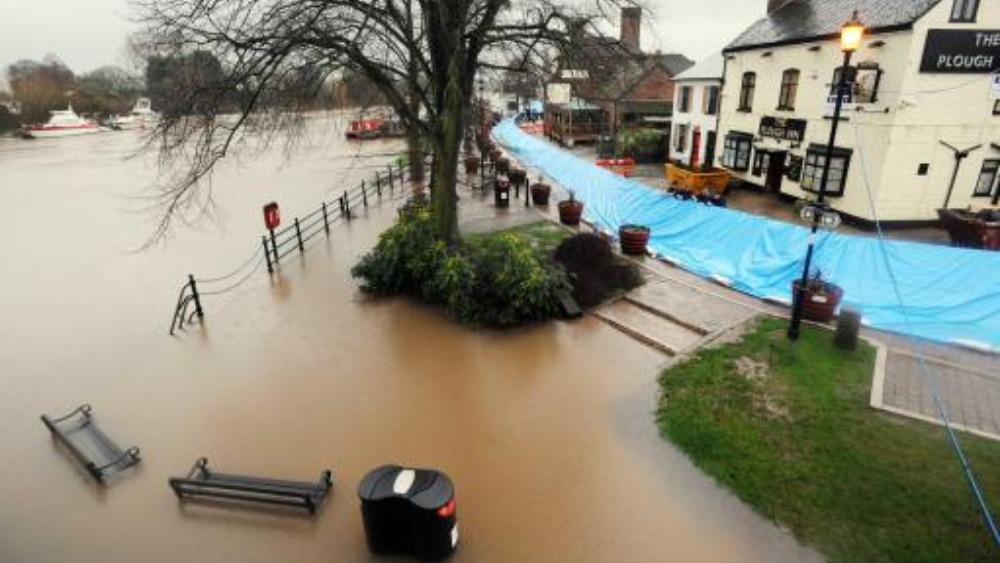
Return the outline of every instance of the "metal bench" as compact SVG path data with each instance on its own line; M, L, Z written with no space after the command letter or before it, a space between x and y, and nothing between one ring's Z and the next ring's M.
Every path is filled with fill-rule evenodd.
M139 462L139 449L135 446L122 451L95 423L91 416L92 407L88 404L83 404L66 415L58 418L53 418L42 414L41 419L58 442L66 446L70 453L82 463L90 475L100 483L106 483L106 478Z
M313 514L333 486L332 474L328 469L322 472L318 483L299 482L219 473L209 470L207 458L199 458L185 478L169 478L169 484L180 500L202 497L257 503L303 507Z

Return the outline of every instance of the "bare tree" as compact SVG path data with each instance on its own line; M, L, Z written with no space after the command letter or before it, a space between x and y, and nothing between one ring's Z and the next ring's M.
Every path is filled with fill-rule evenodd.
M458 160L468 107L472 100L476 73L481 69L522 69L548 54L548 49L567 40L567 21L589 22L579 7L571 8L554 0L134 0L145 27L148 48L160 56L182 56L195 51L210 53L223 64L223 77L208 91L197 83L181 90L174 102L183 110L162 120L155 137L163 164L184 163L183 172L162 185L163 218L156 235L167 233L173 213L193 202L205 200L196 194L200 184L232 147L249 133L271 138L275 133L300 128L303 99L296 89L325 83L329 77L346 71L362 75L379 90L411 132L410 150L425 143L434 151L432 199L439 237L450 243L458 239L456 197ZM222 116L222 108L233 100L233 92L241 103L235 116ZM591 0L596 8L629 0Z

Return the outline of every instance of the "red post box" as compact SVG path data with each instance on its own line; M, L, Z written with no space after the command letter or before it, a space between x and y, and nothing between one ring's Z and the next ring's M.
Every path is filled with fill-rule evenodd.
M276 229L280 224L280 218L279 207L276 202L271 202L263 206L263 210L266 228L270 230Z

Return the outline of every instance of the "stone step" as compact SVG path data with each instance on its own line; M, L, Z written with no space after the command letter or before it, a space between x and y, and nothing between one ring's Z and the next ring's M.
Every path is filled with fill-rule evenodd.
M698 345L704 334L672 321L662 315L652 312L625 299L622 299L602 308L596 313L598 317L619 330L654 348L673 356L684 352Z
M649 282L629 293L628 300L704 335L721 331L740 322L753 314L753 310L737 303L721 299L717 296L671 280Z

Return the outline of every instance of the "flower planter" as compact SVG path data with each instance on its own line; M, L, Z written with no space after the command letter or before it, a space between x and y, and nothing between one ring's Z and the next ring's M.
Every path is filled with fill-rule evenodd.
M494 145L489 149L488 153L490 162L495 164L502 156L502 152Z
M526 170L520 168L514 167L509 168L508 176L512 184L516 186L523 184L527 178L527 174Z
M650 231L648 227L624 224L619 229L619 235L620 247L623 254L635 256L641 256L646 254L647 245L650 237Z
M584 206L583 202L572 199L559 202L558 207L560 222L565 225L574 226L579 224L582 214Z
M472 175L477 173L479 169L480 162L479 158L475 156L470 154L464 159L465 170L467 174Z
M844 291L840 287L828 282L817 283L810 280L802 294L803 300L803 318L817 322L828 323L833 319L834 314L842 299ZM798 298L801 280L795 280L792 285L793 299Z
M496 165L496 171L500 174L508 174L510 167L510 162L509 158L505 157L500 157L495 161Z
M551 192L551 186L543 183L537 183L531 186L531 197L534 205L548 205Z

